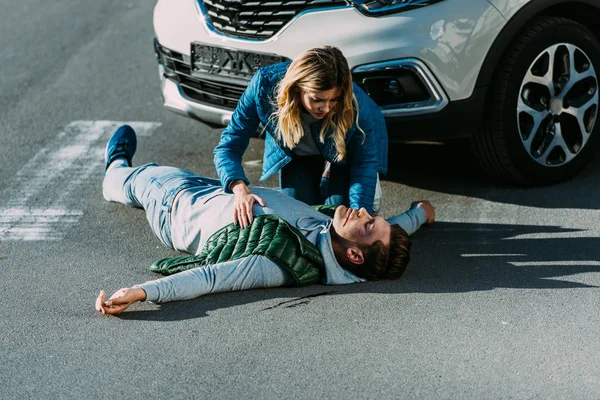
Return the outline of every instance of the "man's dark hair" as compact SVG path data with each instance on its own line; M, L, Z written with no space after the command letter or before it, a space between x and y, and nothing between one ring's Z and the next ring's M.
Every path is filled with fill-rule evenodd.
M363 254L364 263L360 265L353 264L349 261L345 262L342 266L358 277L369 280L397 279L403 274L410 260L410 254L412 243L407 233L397 223L390 226L391 230L390 235L390 244L388 248L382 241L376 241L370 245L361 245L347 240L347 244L351 244L359 248ZM343 242L345 239L338 236Z

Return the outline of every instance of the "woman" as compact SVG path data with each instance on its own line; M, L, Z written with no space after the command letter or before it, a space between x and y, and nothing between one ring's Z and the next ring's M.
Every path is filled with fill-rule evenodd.
M256 136L257 129L262 123L265 143L261 182L279 172L281 191L308 204L343 204L357 209L364 208L372 214L379 173L387 173L387 134L383 117L377 105L357 86L353 84L347 61L339 49L329 46L322 46L305 51L292 62L281 63L262 68L255 74L241 98L229 124L223 132L219 143L214 150L214 160L218 174L225 192L234 193L236 206L234 222L246 227L253 221L252 205L256 202L264 206L264 200L248 191L249 182L242 169L242 158L251 137ZM326 163L330 163L328 185L320 185Z

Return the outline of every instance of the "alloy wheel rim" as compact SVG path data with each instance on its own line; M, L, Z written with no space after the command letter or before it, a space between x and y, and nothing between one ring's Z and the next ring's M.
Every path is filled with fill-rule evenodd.
M564 165L573 160L588 142L596 122L598 107L598 80L594 67L586 53L574 44L560 43L547 48L539 54L529 67L520 87L517 108L517 122L520 139L528 155L538 163L546 167L556 167Z

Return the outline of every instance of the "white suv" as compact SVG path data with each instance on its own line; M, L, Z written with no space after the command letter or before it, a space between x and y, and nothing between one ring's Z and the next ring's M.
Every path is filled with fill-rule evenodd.
M600 0L308 0L286 1L264 0L158 0L154 12L155 41L165 106L204 121L220 125L227 124L240 96L253 73L261 66L293 58L305 49L324 44L339 47L348 59L354 81L368 93L381 108L387 122L390 140L439 140L469 136L482 167L497 177L527 184L540 184L562 180L578 172L592 157L598 137L598 72L600 68Z

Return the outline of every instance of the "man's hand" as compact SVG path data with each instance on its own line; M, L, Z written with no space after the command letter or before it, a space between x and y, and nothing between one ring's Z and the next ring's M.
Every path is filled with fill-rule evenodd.
M105 301L105 292L102 290L96 300L96 310L105 314L118 314L125 310L133 303L137 301L144 301L146 298L146 292L141 288L123 288L114 293L109 299L108 301Z
M424 210L426 214L426 224L432 224L435 220L435 208L429 201L425 200L420 200L422 201L415 201L411 203L411 208L413 208L420 205Z
M254 203L257 202L262 206L267 205L262 198L250 192L244 181L238 180L232 183L231 188L232 191L235 195L235 201L234 203L235 207L233 221L236 226L239 223L242 228L248 227L253 221L253 212L252 208Z

